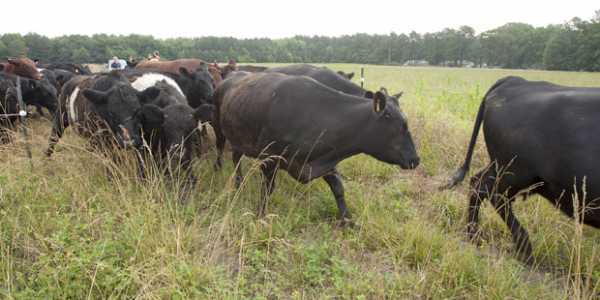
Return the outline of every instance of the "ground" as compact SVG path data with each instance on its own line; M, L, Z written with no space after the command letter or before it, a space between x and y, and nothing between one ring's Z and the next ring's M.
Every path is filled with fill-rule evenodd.
M233 165L227 158L223 171L213 171L214 152L210 146L194 167L200 181L192 199L186 206L177 203L177 192L167 188L159 176L150 176L147 183L136 180L134 163L116 167L100 155L86 151L85 142L69 130L52 159L43 158L51 123L43 118L29 122L33 155L33 169L25 154L23 138L15 132L15 143L0 148L0 295L8 299L157 298L186 299L321 299L325 298L366 299L595 299L600 291L600 231L586 226L580 226L562 215L543 198L534 197L516 204L516 214L530 233L536 259L535 266L524 265L515 258L506 226L486 201L482 212L480 245L469 242L464 235L468 179L454 191L437 190L463 161L475 116L483 94L500 77L511 75L575 86L598 86L600 74L532 71L365 66L366 87L374 90L384 85L391 93L405 91L400 104L406 113L422 164L416 171L401 170L362 154L344 161L339 168L344 177L347 201L355 221L355 227L341 228L336 221L337 207L327 185L321 179L303 186L281 172L265 219L255 217L259 194L258 161L244 159L245 180L240 190L233 188ZM481 135L473 163L474 172L488 161ZM335 64L328 67L360 74L360 65Z

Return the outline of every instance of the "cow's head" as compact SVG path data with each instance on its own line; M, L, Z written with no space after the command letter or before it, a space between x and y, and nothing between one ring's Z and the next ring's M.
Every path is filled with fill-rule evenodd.
M151 144L160 144L160 155L169 160L169 166L172 170L176 170L178 166L188 167L192 159L194 146L197 138L199 138L197 133L198 123L202 123L211 121L214 113L214 106L210 104L204 104L195 109L186 104L175 104L159 109L146 117L143 122L143 127L144 131L152 139L157 139Z
M19 58L9 58L8 63L14 67L12 73L21 76L33 79L40 80L42 76L38 70L37 67L33 61L25 57L21 57Z
M189 100L194 103L212 103L212 99L214 92L214 84L213 79L211 75L208 70L208 65L202 64L197 70L193 72L189 72L186 68L182 67L179 70L181 75L191 81L188 99Z
M350 80L354 77L355 73L354 72L350 73L346 73L342 71L337 71L337 75L338 74L343 77L349 80Z
M22 80L22 90L24 98L26 104L33 105L39 105L48 109L51 113L55 112L58 106L58 93L56 87L46 78L41 80L25 79Z
M365 152L384 162L400 165L401 168L408 169L416 168L419 164L420 160L415 148L408 126L406 116L400 109L398 99L394 96L390 96L382 90L375 93L367 92L365 97L372 99L372 113L374 116L373 121L366 125L366 135L361 143L366 146Z
M83 94L94 106L96 113L105 121L116 136L117 141L121 147L128 147L132 146L138 148L143 144L141 133L142 122L148 117L152 117L158 114L160 109L154 105L143 105L139 104L159 96L160 90L152 87L140 92L136 91L134 88L127 84L119 83L106 91L102 91L93 89L83 89Z

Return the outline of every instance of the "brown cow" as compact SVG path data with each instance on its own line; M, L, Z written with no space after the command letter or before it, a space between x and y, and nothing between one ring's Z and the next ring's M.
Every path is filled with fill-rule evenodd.
M40 80L42 77L35 64L33 61L26 57L23 56L18 58L9 58L6 63L2 63L2 67L0 67L0 71L3 71L10 74L14 74L20 76L37 80Z
M178 60L166 61L156 61L146 60L138 63L135 68L143 70L154 70L158 71L171 73L176 74L180 74L180 68L182 67L186 69L190 72L193 72L200 68L202 64L209 64L199 59L176 59ZM222 75L221 70L213 65L209 65L208 71L213 79L213 84L215 88L220 85L220 84L223 79Z

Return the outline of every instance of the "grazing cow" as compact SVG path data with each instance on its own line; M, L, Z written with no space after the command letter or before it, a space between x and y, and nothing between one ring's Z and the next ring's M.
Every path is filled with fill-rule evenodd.
M404 115L395 101L388 101L383 92L369 93L370 102L361 98L339 92L305 76L292 76L276 73L256 73L243 76L235 76L226 80L217 90L215 99L217 108L214 124L220 156L226 138L231 143L234 164L238 165L242 155L257 158L268 158L260 165L264 177L262 199L258 214L264 216L267 198L274 189L275 178L278 168L284 169L294 178L303 183L322 177L329 185L336 199L342 224L351 216L346 207L342 182L335 166L341 161L359 153L366 153L382 161L408 169L416 168L419 161ZM237 181L241 180L241 166L238 166Z
M176 59L178 60L167 61L149 60L143 61L138 63L135 68L141 70L150 70L170 73L172 74L176 74L180 73L181 68L185 68L190 73L202 68L208 65L207 63L199 59ZM216 88L220 84L223 79L220 68L211 65L207 67L210 74L213 80L213 88Z
M34 62L28 58L24 57L17 58L9 58L6 63L2 63L2 67L0 70L9 74L12 74L32 79L39 80L41 79L41 75L36 66Z
M77 75L91 75L92 73L88 66L84 66L80 64L68 63L56 63L52 64L43 64L39 65L41 69L42 68L52 70L65 70Z
M182 67L175 73L157 70L129 70L124 73L131 79L136 79L141 76L144 76L144 80L137 81L139 85L143 82L144 87L149 82L155 83L163 79L169 81L174 80L192 108L197 108L203 104L212 103L212 101L214 90L214 83L207 65L203 64L199 68L192 72L189 72L187 68Z
M44 107L48 109L52 113L56 110L58 102L57 99L57 89L46 79L37 80L21 77L21 88L23 100L25 104L35 106L39 108ZM4 72L0 72L0 80L4 81L4 80L12 82L13 85L16 85L17 76L13 74L9 74ZM6 91L0 89L0 95L4 95Z
M161 113L159 108L154 105L140 105L158 96L160 91L155 88L149 88L142 92L136 91L124 76L117 72L91 76L76 76L64 85L59 100L59 108L54 116L53 126L49 142L49 149L45 152L48 156L52 155L55 147L67 126L74 125L77 133L89 139L92 146L99 150L104 150L116 139L119 146L124 147L132 146L136 148L142 146L141 125L145 120Z
M191 170L192 160L196 146L200 144L200 135L195 133L199 122L209 122L212 118L214 106L209 104L204 104L196 109L191 108L175 82L168 77L156 82L144 78L147 74L132 82L132 86L141 92L150 87L157 88L160 92L159 96L144 103L159 106L159 113L152 119L146 119L142 124L145 138L148 142L153 156L157 159L159 167L167 173L171 178L178 174L183 174L182 189L184 197L187 198L187 192L194 186L196 179Z
M354 72L348 73L346 73L342 71L337 71L338 74L348 79L349 80L350 80L354 77L355 73Z
M319 82L336 90L352 95L362 97L367 94L367 91L349 80L345 77L325 67L318 67L306 64L295 64L286 66L266 69L265 72L274 72L299 76L307 76L312 78ZM402 92L391 96L387 95L387 91L382 88L389 100L393 100L397 101L402 95Z
M598 136L598 117L600 113L600 88L565 87L546 82L535 82L516 77L506 77L495 83L487 92L480 106L464 164L456 173L447 187L453 187L463 180L469 168L479 130L483 121L483 130L490 161L488 166L472 177L468 213L468 234L472 239L477 233L479 209L483 199L488 198L511 231L513 241L520 258L532 263L532 248L527 232L520 224L512 210L512 202L520 195L540 194L570 217L578 216L579 221L600 229L600 161L595 157L600 151L600 140ZM576 201L571 197L578 194Z

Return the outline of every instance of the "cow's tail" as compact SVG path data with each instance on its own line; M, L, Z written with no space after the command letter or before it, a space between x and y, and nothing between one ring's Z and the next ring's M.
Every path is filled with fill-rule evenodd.
M471 161L479 131L484 118L486 100L489 94L500 85L511 77L507 77L496 82L487 92L483 98L478 111L468 148L465 160L463 164L454 174L451 179L447 184L442 187L442 189L448 189L452 188L461 183L464 179L466 175L469 170Z

